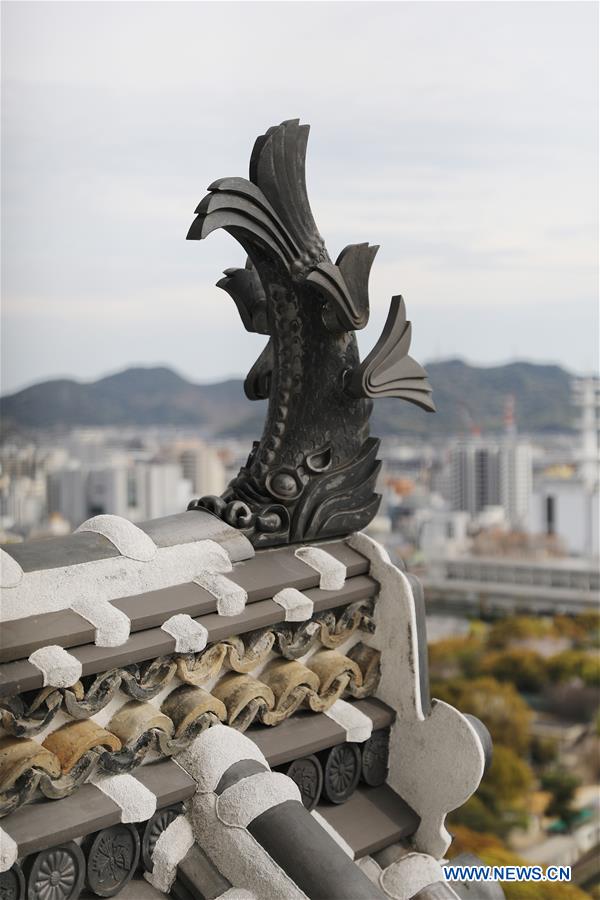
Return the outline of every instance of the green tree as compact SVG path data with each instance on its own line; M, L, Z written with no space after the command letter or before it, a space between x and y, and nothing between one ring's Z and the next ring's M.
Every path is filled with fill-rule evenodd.
M453 841L447 855L452 858L463 852L475 853L486 865L527 865L525 861L506 847L498 837L490 834L479 834L460 824L453 828ZM569 884L534 882L529 883L503 882L502 886L507 900L589 900L589 895L575 885Z
M560 682L579 677L586 685L593 687L600 687L600 655L595 651L579 649L570 649L555 655L548 660L548 670L552 681Z
M501 835L505 833L504 823L501 816L488 808L479 796L474 795L464 804L450 815L451 831L455 825L465 826L475 832Z
M557 635L571 639L575 645L582 647L598 647L600 644L600 613L593 611L588 611L575 616L563 615L558 615L554 617L554 629Z
M546 738L539 736L534 736L531 743L531 757L534 764L542 767L548 765L556 760L558 754L557 741L551 738Z
M484 646L482 636L473 633L465 636L453 636L440 640L428 646L430 668L433 678L437 675L444 678L450 670L462 675L472 675L477 670L478 662Z
M543 775L541 780L543 788L551 793L552 797L547 809L549 815L559 817L569 828L577 814L573 807L573 803L575 792L580 783L580 779L559 766Z
M523 760L509 747L500 744L495 747L491 766L484 776L477 792L477 796L482 800L489 809L500 812L522 807L525 799L534 782L534 775L529 765Z
M575 618L575 621L582 630L584 634L582 642L587 645L595 647L600 647L600 612L594 611L590 611L578 614Z
M518 616L511 616L501 619L494 623L489 630L487 642L489 647L495 649L503 649L515 641L543 637L552 632L553 628L551 620L538 617Z
M451 704L464 713L470 713L482 720L490 732L494 745L507 744L519 755L524 755L528 750L530 742L530 726L532 714L527 704L520 696L512 684L502 683L491 677L480 677L472 680L458 679L448 682L432 682L432 696Z
M548 674L544 659L536 651L521 649L508 649L488 653L481 658L479 665L480 674L490 675L501 681L512 682L519 691L528 692L539 692L548 681Z

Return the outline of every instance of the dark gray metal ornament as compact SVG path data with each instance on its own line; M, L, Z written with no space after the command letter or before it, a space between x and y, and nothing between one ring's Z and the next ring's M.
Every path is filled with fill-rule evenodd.
M366 243L347 246L332 263L312 216L305 185L305 158L309 127L293 119L270 129L256 140L250 160L250 178L223 178L211 184L187 236L199 241L218 228L226 229L247 251L248 261L245 269L228 269L218 285L233 297L246 330L270 336L268 342L245 380L245 392L250 399L269 399L268 412L261 440L255 443L246 463L221 497L202 497L189 507L207 509L235 527L242 528L255 545L264 546L346 534L361 529L373 518L381 501L374 488L381 463L376 459L379 441L368 436L372 397L399 397L432 411L431 391L424 369L409 356L410 331L401 297L393 298L385 330L373 351L361 364L354 332L366 326L369 314L368 277L377 248Z
M133 825L121 823L104 829L98 832L85 842L87 851L87 882L91 891L99 897L111 897L118 893L130 880L135 872L140 858L140 838L137 830Z
M348 800L358 785L361 773L361 755L360 750L356 743L345 742L331 748L327 753L324 768L323 796L330 802L334 804L342 804Z
M287 769L286 773L298 786L303 804L308 811L312 811L316 806L319 800L323 784L323 772L321 764L318 758L314 755L310 755L293 761Z
M28 858L25 863L27 882L27 900L46 900L50 897L54 900L77 900L83 887L85 876L85 858L78 844L74 842L69 842L62 845L42 851Z
M25 879L19 863L15 863L10 869L0 873L0 900L24 900L25 896Z
M370 737L362 746L361 752L362 762L362 779L368 786L379 786L385 783L388 771L389 741L390 734L389 729L382 729L373 732Z

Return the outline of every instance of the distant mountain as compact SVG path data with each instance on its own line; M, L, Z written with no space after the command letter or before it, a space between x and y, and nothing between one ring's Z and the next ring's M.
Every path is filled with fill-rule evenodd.
M249 415L252 404L244 397L241 380L235 379L204 386L193 384L166 367L135 367L88 384L68 379L52 380L35 385L0 399L0 413L5 427L40 428L80 426L148 426L152 425L199 426L212 430L219 430Z
M393 400L377 401L373 415L374 430L382 435L406 431L423 435L445 433L453 434L468 431L470 422L485 432L500 431L503 427L505 403L508 395L513 395L515 402L515 419L521 432L568 432L574 429L574 412L571 393L572 374L559 366L519 362L493 367L477 367L456 359L426 365L437 410L437 414L424 414L416 407Z
M266 403L252 403L244 397L241 379L233 379L212 384L193 384L166 367L143 368L135 367L88 384L66 379L46 381L0 399L0 414L5 431L39 428L83 426L192 426L217 435L259 437ZM427 414L410 404L391 399L376 401L373 416L373 433L383 436L394 434L429 436L466 432L470 422L488 433L502 429L505 399L508 394L514 395L516 418L521 431L534 432L570 431L574 427L570 389L571 375L559 366L520 362L494 367L471 366L459 360L430 363L427 367L438 414Z

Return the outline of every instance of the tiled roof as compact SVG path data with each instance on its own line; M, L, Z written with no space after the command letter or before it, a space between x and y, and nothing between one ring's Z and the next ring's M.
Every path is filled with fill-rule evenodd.
M387 734L399 711L396 688L379 689L383 663L390 678L398 645L397 625L378 610L381 577L396 569L377 557L367 539L333 540L300 548L292 546L255 551L241 533L201 510L138 526L104 515L70 537L5 547L9 585L3 589L3 624L0 643L0 799L1 829L21 857L66 840L165 810L164 824L179 815L174 805L184 799L189 806L196 782L175 765L206 731L221 723L248 734L268 765L287 771L297 758L323 758L349 741L367 767L374 758L369 737ZM368 778L342 806L320 802L310 820L344 850L339 860L357 860L415 834L421 826L421 813L403 798L396 785L372 781ZM412 598L411 655L403 663L428 710L428 690L424 648L424 608L415 583ZM224 863L200 842L173 866L172 878L180 863L183 882L175 881L174 896L184 895L191 871L211 877ZM267 869L278 855L267 830ZM290 808L287 829L303 828ZM398 572L400 593L410 591L408 580ZM388 586L384 605L395 600Z

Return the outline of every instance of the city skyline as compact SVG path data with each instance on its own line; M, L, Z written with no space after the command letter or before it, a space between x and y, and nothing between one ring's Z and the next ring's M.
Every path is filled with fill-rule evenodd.
M592 4L329 3L317 4L37 4L3 4L3 394L58 375L87 380L134 365L166 364L198 383L245 374L262 348L263 339L244 332L232 302L213 285L222 269L244 262L231 238L215 234L204 244L185 243L185 234L208 183L220 176L244 173L253 138L270 125L297 115L312 125L308 156L309 190L317 220L333 256L348 242L381 243L371 280L372 318L359 340L363 354L373 346L383 323L391 294L402 292L414 327L413 354L422 362L458 356L476 364L493 365L517 359L558 363L577 373L597 368L597 158L596 7Z

